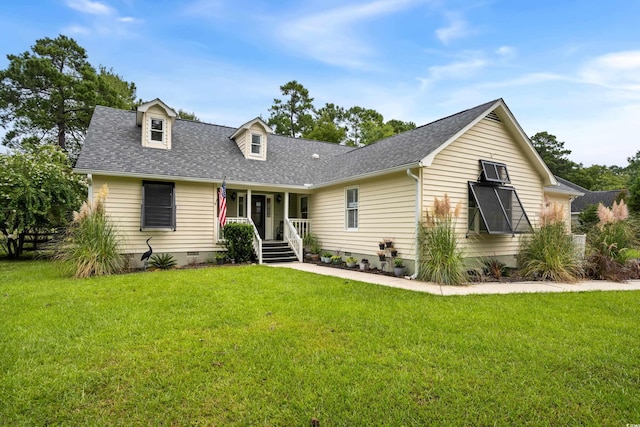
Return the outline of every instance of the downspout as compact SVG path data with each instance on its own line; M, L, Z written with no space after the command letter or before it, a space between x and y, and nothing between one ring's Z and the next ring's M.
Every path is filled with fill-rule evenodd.
M418 275L419 269L419 233L420 211L420 181L419 177L412 173L410 167L406 171L407 175L412 178L416 181L415 189L415 234L416 232L415 240L415 260L414 273L411 277L411 279L416 279Z
M92 205L93 203L93 189L92 174L88 173L90 174L87 174L87 181L88 185L87 192L88 190L87 197L87 198Z

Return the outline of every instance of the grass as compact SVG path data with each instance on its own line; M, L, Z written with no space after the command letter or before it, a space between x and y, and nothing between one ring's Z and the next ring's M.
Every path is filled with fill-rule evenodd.
M439 297L284 269L254 266L165 271L66 280L48 261L0 262L0 425L267 425L308 426L314 417L323 425L621 425L640 422L640 384L639 343L640 292L607 292Z

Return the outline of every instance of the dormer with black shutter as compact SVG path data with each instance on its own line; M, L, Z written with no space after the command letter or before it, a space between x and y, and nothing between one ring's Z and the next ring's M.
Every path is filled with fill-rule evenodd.
M230 137L237 145L243 154L245 158L256 160L267 160L268 135L273 133L272 129L260 118L255 118L239 127Z
M143 147L170 150L172 138L171 132L178 113L156 97L155 100L141 104L137 109L136 120L138 126L142 128L142 140L141 142Z

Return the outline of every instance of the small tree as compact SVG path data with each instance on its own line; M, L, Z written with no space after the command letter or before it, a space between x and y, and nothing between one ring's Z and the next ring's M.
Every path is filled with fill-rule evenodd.
M228 252L228 258L240 263L250 261L253 254L253 228L250 224L232 223L227 223L223 229L223 233L225 238L224 244Z
M22 254L25 236L30 230L60 226L66 223L67 214L78 208L86 194L86 185L81 177L72 173L69 159L61 150L54 146L44 146L32 151L0 155L0 229L5 247L10 257L17 258Z

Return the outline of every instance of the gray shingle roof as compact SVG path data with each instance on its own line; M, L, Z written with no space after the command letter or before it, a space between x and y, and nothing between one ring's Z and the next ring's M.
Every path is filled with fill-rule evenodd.
M576 198L572 203L571 207L572 212L583 212L588 206L601 203L607 207L612 207L615 200L621 192L625 192L627 190L619 189L621 190L591 191L587 190L584 195Z
M301 186L307 183L318 185L400 167L414 165L431 153L475 120L498 100L495 100L360 148L352 148L329 143L275 135L268 135L267 161L246 160L233 140L229 139L235 128L177 119L173 125L171 150L147 148L141 145L141 128L136 125L136 112L97 106L76 166L78 172L101 172L121 175L182 177L195 180L220 181L226 176L228 181L270 185ZM312 154L318 154L320 158L315 160Z

